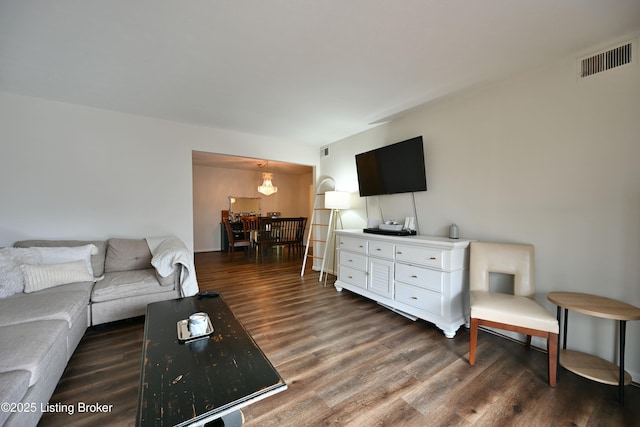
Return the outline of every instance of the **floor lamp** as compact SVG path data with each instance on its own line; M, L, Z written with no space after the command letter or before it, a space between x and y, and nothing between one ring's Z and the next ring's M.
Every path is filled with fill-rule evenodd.
M319 280L322 281L322 274L325 265L328 247L333 244L334 253L333 264L334 273L337 275L336 266L336 246L335 231L339 221L340 229L343 229L341 214L341 210L348 209L350 208L350 193L342 191L325 191L325 201L324 205L326 209L331 209L327 234L326 242L323 259L323 263ZM324 281L324 287L326 285L327 276L325 272Z

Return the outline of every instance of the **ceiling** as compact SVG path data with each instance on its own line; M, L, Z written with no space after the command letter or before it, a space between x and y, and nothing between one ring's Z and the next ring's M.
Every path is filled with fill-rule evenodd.
M192 164L195 165L219 168L247 170L259 172L269 172L296 175L311 174L314 167L302 165L269 160L268 162L264 159L258 159L219 154L206 152L192 151Z
M453 92L505 78L626 35L640 28L640 1L636 0L477 0L189 0L1 0L0 5L0 90L123 112L286 139L294 143L321 145L355 134L408 109Z

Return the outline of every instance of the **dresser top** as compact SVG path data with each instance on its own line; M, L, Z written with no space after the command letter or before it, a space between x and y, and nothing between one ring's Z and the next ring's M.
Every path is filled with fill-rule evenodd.
M442 236L419 235L411 236L403 236L385 235L369 233L365 233L360 229L350 229L346 230L335 230L335 233L340 236L346 236L362 238L366 238L367 240L386 241L390 241L396 243L420 244L434 246L438 246L446 248L467 248L472 240L460 238L461 239L452 239Z

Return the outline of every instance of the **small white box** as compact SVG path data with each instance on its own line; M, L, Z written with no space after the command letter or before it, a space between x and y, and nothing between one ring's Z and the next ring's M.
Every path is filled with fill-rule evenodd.
M401 224L380 224L379 227L381 230L390 231L400 231L403 229L403 225Z

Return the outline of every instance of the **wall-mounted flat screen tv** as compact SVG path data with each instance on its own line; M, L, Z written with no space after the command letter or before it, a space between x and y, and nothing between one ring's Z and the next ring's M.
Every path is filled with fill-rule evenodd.
M424 152L422 135L411 139L359 154L355 156L360 196L368 196L423 191L427 190Z

